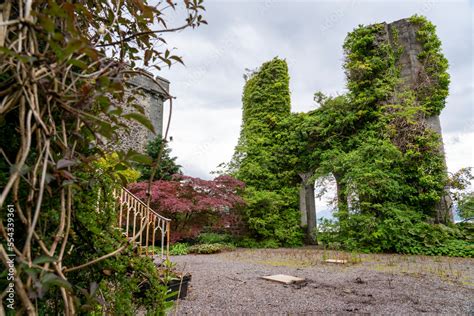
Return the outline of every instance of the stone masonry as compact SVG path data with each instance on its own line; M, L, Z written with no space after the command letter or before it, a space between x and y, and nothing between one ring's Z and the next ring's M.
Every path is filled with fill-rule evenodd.
M146 76L135 76L129 80L130 87L127 93L131 94L133 93L137 95L137 103L143 107L145 116L152 122L154 129L154 133L135 121L126 121L129 126L129 131L119 133L118 142L107 146L115 150L122 150L126 151L132 149L143 154L146 148L147 142L159 135L162 135L163 125L163 107L165 98L169 90L169 81L161 77L155 77L158 84ZM129 106L125 108L125 112L136 112L137 110Z
M396 28L398 35L397 43L402 49L402 53L398 62L400 69L400 76L402 80L402 87L406 89L415 89L417 85L421 80L420 77L424 70L424 66L419 60L418 55L422 52L423 48L417 37L417 33L419 26L411 22L407 19L402 19L385 25L385 29L391 45L394 46L392 35L393 28ZM452 221L453 219L451 199L446 189L446 193L436 207L437 219L435 220L442 223L447 217ZM439 115L430 116L422 118L424 124L435 132L439 134L441 142L439 149L445 160L445 152L443 143L441 125ZM447 173L446 159L444 165Z

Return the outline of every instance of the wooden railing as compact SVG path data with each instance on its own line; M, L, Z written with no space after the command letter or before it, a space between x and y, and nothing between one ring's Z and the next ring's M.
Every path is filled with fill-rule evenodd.
M170 224L171 220L165 217L160 215L149 207L137 197L125 188L122 187L114 192L119 205L119 213L118 224L128 239L136 243L140 254L144 251L145 255L155 256L155 249L156 239L159 238L160 246L161 259L169 258L170 228Z

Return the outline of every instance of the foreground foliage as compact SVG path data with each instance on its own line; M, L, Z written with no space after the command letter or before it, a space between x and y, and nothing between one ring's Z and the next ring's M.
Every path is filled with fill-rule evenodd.
M138 95L126 94L128 78L140 74L154 80L153 76L135 67L142 64L157 69L182 61L164 46L162 34L205 24L200 13L203 9L200 1L184 1L180 5L187 15L182 25L166 25L163 8L173 9L176 5L170 1L150 4L143 0L107 1L10 1L4 2L4 15L1 30L0 57L0 136L0 184L2 191L0 198L0 231L3 237L0 246L0 256L5 272L9 267L7 253L16 255L13 264L16 302L7 312L27 315L46 314L135 314L140 305L147 305L150 313L163 313L166 287L161 285L155 266L150 259L135 257L127 241L113 225L117 215L111 192L119 185L125 183L133 173L121 173L131 161L146 162L148 158L132 151L120 152L111 156L104 152L105 145L116 141L120 131L126 131L130 121L136 121L153 131L153 127L136 99ZM145 296L136 295L145 279L152 285ZM13 211L14 233L11 222L7 223L7 204ZM7 290L6 278L2 276L1 291ZM124 112L125 105L134 110ZM2 304L0 314L6 313Z

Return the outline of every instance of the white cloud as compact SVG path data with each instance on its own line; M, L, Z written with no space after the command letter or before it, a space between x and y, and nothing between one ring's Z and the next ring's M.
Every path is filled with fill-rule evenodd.
M410 16L416 13L425 15L436 24L444 52L450 63L451 91L446 107L441 116L448 166L451 171L467 165L473 165L474 115L473 96L472 6L469 1L386 1L382 2L357 0L337 1L288 1L263 0L259 1L206 1L205 17L210 25L169 35L166 38L171 47L178 47L177 53L183 55L186 67L178 65L158 73L171 81L171 93L176 96L171 133L174 139L170 146L187 173L195 176L208 177L217 164L230 159L239 136L241 113L241 96L244 83L242 77L245 68L254 68L276 56L286 59L289 65L292 105L293 111L307 111L313 108L312 94L318 90L331 94L342 93L345 87L342 44L347 33L358 25L385 21L389 22Z
M444 145L446 153L448 170L451 172L455 172L464 167L474 167L474 132L469 132L465 133L446 133L443 135L444 139Z
M229 161L232 156L234 148L239 135L241 116L240 109L233 109L219 108L213 109L203 108L205 109L193 108L187 109L178 103L176 106L170 130L170 135L174 138L170 145L173 150L172 154L178 157L177 162L184 167L183 171L187 174L204 178L210 178L209 172L215 170L220 163Z

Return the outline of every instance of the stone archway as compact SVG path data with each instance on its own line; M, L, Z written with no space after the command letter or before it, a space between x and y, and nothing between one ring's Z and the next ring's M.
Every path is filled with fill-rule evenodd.
M317 207L316 198L318 198L315 192L318 186L327 187L331 188L328 191L332 192L335 208L339 211L341 216L348 213L348 198L345 186L342 180L342 176L339 174L333 174L327 175L330 179L328 183L317 184L319 179L313 180L314 172L307 172L305 173L300 173L301 183L299 193L299 206L301 218L301 222L300 223L302 227L306 227L306 238L308 243L313 244L317 244L317 237L316 233L317 225Z

